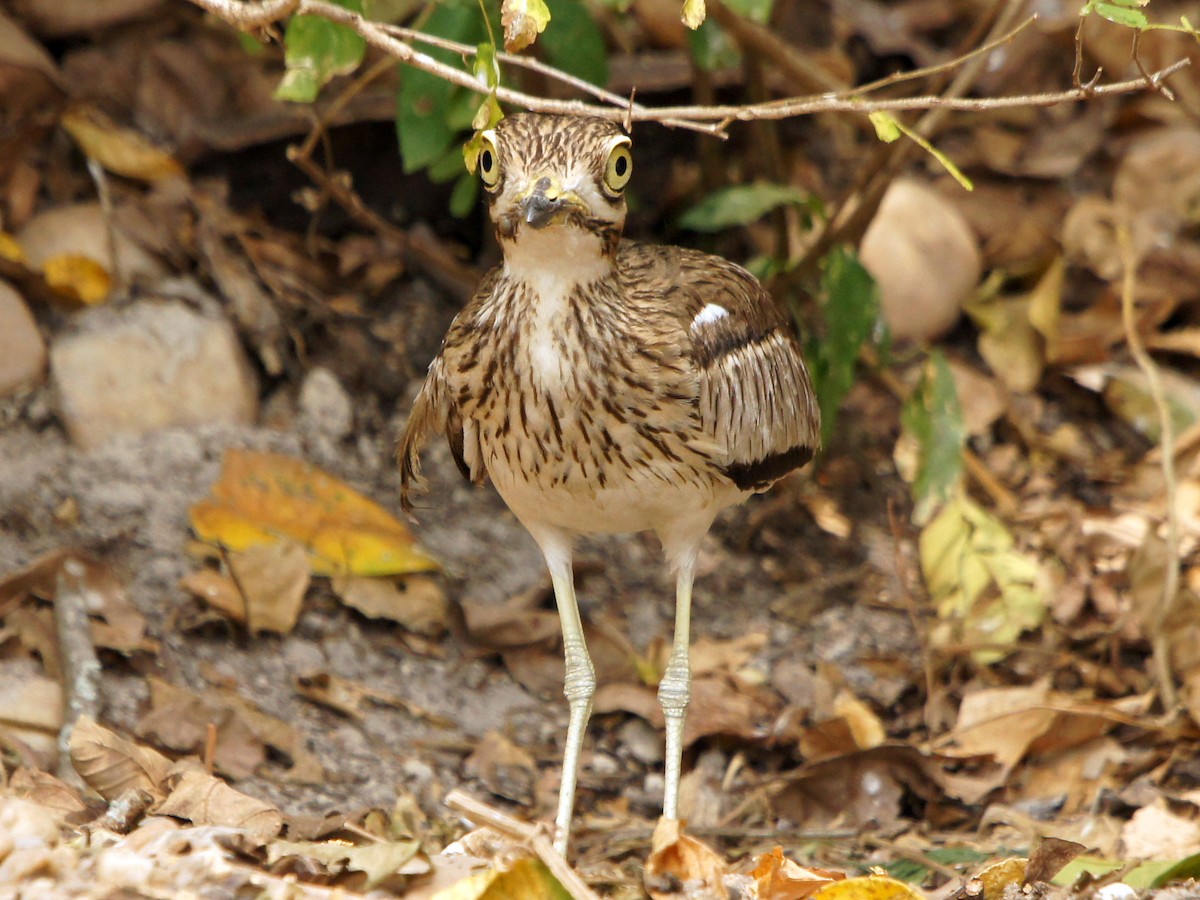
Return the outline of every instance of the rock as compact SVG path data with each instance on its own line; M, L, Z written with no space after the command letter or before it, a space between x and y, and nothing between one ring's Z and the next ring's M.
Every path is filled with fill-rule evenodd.
M99 263L111 276L117 273L109 246L109 224L98 201L51 208L36 215L16 236L31 268L41 268L48 259L64 255L80 255ZM151 283L163 277L166 271L162 264L119 229L113 230L121 280Z
M896 340L932 341L953 327L961 315L962 303L981 280L982 260L977 238L959 210L934 189L914 180L900 179L891 184L863 238L860 250L861 261L879 284L883 316Z
M620 727L618 734L618 746L626 751L636 760L644 765L653 766L661 763L665 753L662 735L648 723L639 718L631 718Z
M22 388L36 385L42 379L47 359L46 345L33 317L20 294L7 283L0 282L0 397L7 396Z
M84 448L95 447L118 435L142 434L165 426L216 423L246 424L256 419L258 387L232 327L226 321L197 313L181 303L144 300L119 310L99 309L78 316L80 331L55 339L50 352L51 369L61 397L61 414L73 441Z
M300 390L299 405L302 423L317 433L334 440L340 440L350 433L353 427L353 409L351 399L336 376L328 369L316 367L307 374Z

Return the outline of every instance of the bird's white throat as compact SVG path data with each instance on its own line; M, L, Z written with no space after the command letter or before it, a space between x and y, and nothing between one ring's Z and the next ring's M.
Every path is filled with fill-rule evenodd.
M531 307L523 312L531 317L527 344L532 373L547 389L560 385L569 377L568 362L563 353L568 300L573 292L612 273L613 261L603 253L600 237L571 225L555 225L543 229L521 228L515 239L503 242L505 275L523 284L528 290Z

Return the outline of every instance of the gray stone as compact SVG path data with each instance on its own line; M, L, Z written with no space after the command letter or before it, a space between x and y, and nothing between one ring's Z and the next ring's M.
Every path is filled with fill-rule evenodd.
M618 732L618 746L639 762L647 766L660 764L664 758L663 735L641 718L631 718L621 726Z
M307 374L300 390L299 405L302 424L322 435L334 440L340 440L350 433L353 427L353 406L349 396L334 373L322 367L315 367Z
M54 340L50 353L51 368L61 399L61 414L74 443L86 448L96 447L119 435L139 435L171 425L197 425L211 423L245 424L253 422L257 411L257 386L233 328L222 319L205 316L180 303L145 300L119 310L103 308L78 316L79 330Z
M47 359L46 345L33 317L20 294L6 283L0 281L0 396L7 396L23 388L36 385L42 379Z

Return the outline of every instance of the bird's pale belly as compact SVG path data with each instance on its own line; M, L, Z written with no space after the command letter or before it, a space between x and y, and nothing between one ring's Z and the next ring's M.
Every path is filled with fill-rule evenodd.
M504 463L502 459L493 458L487 467L493 483L508 506L522 522L548 525L581 534L634 532L659 529L669 523L690 515L703 516L709 521L717 510L738 502L745 495L732 486L713 480L698 491L695 480L688 481L681 477L669 480L651 472L635 473L630 477L610 476L605 487L573 481L535 478Z

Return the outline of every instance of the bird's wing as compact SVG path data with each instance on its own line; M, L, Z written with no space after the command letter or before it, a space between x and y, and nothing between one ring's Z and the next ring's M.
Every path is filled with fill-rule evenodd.
M476 482L482 481L477 439L473 427L461 419L451 399L444 373L444 358L439 355L430 365L427 377L415 401L405 430L399 442L397 454L401 478L401 505L407 512L413 509L410 497L412 490L422 486L420 458L421 451L431 436L438 433L445 433L454 460L463 477Z
M761 490L808 461L819 447L820 413L796 335L761 284L744 269L717 257L683 250L680 284L685 285L679 306L699 378L699 412L706 431L724 451L724 473L743 490Z

